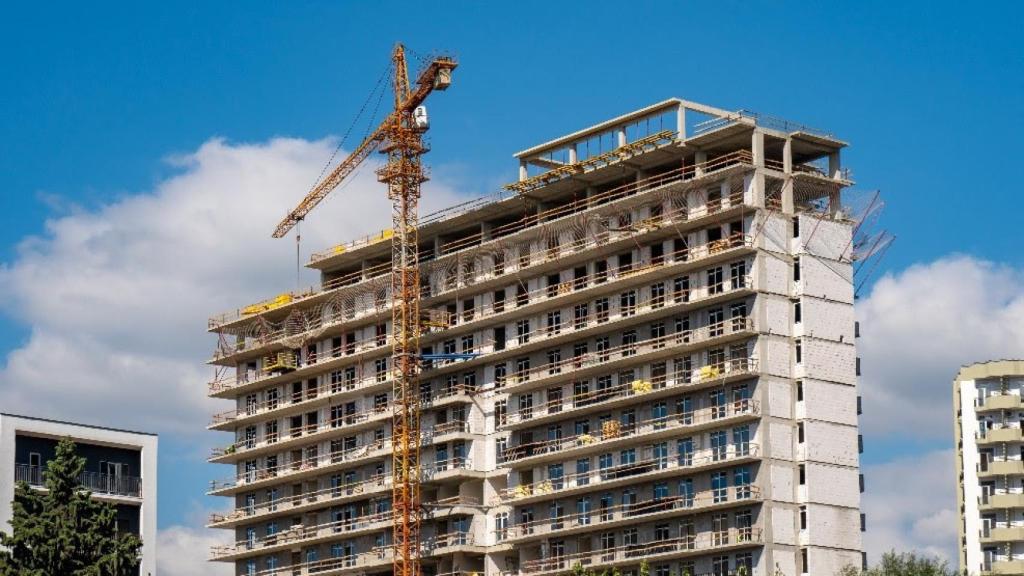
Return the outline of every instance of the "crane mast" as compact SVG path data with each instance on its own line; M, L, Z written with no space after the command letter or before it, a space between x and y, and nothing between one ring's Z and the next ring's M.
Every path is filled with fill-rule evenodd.
M281 221L273 235L282 238L376 149L387 155L387 162L376 171L378 181L386 184L392 205L392 259L391 282L392 316L392 366L394 407L392 425L392 484L394 576L420 576L420 526L422 505L420 495L420 401L418 388L420 320L420 280L418 262L418 208L421 184L427 180L420 157L428 150L423 143L423 134L428 127L425 121L417 116L417 109L433 90L446 90L451 81L451 73L457 65L453 58L435 57L419 75L414 84L410 84L404 46L398 43L392 52L394 100L394 111L344 160L311 190L301 203Z

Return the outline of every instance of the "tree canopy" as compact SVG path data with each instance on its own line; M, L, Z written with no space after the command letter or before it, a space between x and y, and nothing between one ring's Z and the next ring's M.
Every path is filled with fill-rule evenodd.
M44 475L45 490L34 489L22 481L16 486L10 533L0 532L0 576L133 576L140 562L141 541L137 535L117 531L117 509L111 504L93 499L88 491L82 489L79 479L85 467L85 459L76 455L76 447L72 440L65 438L57 446L55 458L49 462Z
M883 555L880 562L873 567L863 571L849 565L839 572L836 576L960 576L962 573L951 567L946 561L937 558L920 555L913 552L898 553L891 551Z

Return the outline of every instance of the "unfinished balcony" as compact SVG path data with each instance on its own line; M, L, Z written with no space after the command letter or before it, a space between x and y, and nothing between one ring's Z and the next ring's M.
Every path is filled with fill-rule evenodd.
M572 554L557 555L523 562L520 572L521 575L565 574L578 564L585 569L593 567L616 567L638 563L642 560L653 562L713 553L723 553L738 549L757 547L762 544L762 536L760 527L732 528L721 531L709 532L658 541L648 542Z
M623 426L617 421L611 420L599 431L569 437L537 442L511 447L505 451L501 463L503 467L519 468L533 466L547 462L560 461L636 445L640 442L649 442L677 436L681 433L697 433L710 429L758 420L759 412L758 402L744 399L719 406L710 407L681 414L650 419Z
M994 392L977 403L975 410L978 413L1006 411L1011 411L1015 412L1024 410L1024 403L1022 403L1020 394Z
M614 506L551 518L516 524L499 536L499 540L516 544L553 537L562 537L600 530L609 530L641 522L651 522L680 515L694 514L741 506L748 506L761 501L760 491L758 487L747 484L684 495L651 499L646 501Z
M733 444L712 449L699 450L691 454L645 456L634 461L589 471L581 474L570 474L557 478L545 479L525 484L518 484L502 490L499 495L502 503L518 505L598 490L609 489L684 474L693 474L714 469L759 461L759 449L755 443Z

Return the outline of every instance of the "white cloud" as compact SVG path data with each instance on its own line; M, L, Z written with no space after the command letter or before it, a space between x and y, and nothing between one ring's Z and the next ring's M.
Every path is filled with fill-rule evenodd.
M179 525L175 525L159 531L157 546L157 563L159 576L228 576L234 572L231 563L206 561L207 553L211 546L224 543L224 539L218 539L212 530L203 528L197 529Z
M200 435L212 412L226 408L223 402L207 401L205 386L213 371L202 364L213 350L214 338L204 335L207 317L295 287L295 237L275 241L270 235L280 218L299 201L315 180L334 147L330 139L315 142L282 138L259 144L234 144L212 139L194 152L173 159L180 172L144 193L133 194L91 210L76 209L47 221L44 235L23 240L14 261L0 266L0 307L29 328L28 342L9 353L0 374L0 406L9 411L183 435ZM391 209L384 190L374 177L374 159L314 212L302 227L304 260L309 252L389 226ZM457 203L459 197L444 184L428 183L424 193L423 210ZM302 284L314 284L316 275L307 272Z
M866 486L861 509L867 514L867 530L864 535L864 545L872 563L877 562L883 553L893 549L899 551L915 551L947 560L954 567L957 563L957 530L958 516L956 511L955 476L952 450L938 450L918 456L907 457L864 468Z
M993 359L1024 357L1024 271L966 256L951 256L926 264L913 266L895 275L888 275L877 282L869 296L856 304L862 337L858 342L858 352L863 361L862 395L864 400L863 431L869 437L898 437L904 440L952 442L952 382L961 365Z

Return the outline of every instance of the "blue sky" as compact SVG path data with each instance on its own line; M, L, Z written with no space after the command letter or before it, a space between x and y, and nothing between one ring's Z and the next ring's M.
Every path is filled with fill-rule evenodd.
M0 29L2 111L0 149L0 259L8 268L19 261L18 245L28 236L47 235L45 220L101 208L151 190L184 169L167 158L190 154L217 136L231 144L264 142L281 135L313 141L343 133L385 67L392 44L399 39L420 53L446 48L461 61L452 90L431 100L434 172L461 194L483 195L515 177L514 151L673 95L721 107L765 112L831 130L852 144L844 156L861 190L882 189L887 205L883 222L898 238L875 278L960 253L1016 271L1023 266L1017 218L990 218L1013 204L1021 188L1014 176L1024 124L1024 59L1019 43L1024 23L1019 5L996 3L981 11L946 2L775 3L521 2L505 5L464 2L274 2L171 4L7 5ZM201 483L217 474L191 454L192 440L165 433L163 440L161 526L186 523ZM28 342L35 326L9 307L0 329L0 350L8 354ZM863 457L878 465L920 448L945 448L945 441L926 436L911 443L878 442ZM302 191L280 190L289 205ZM947 378L935 392L948 395ZM203 382L195 382L194 394L203 395Z

